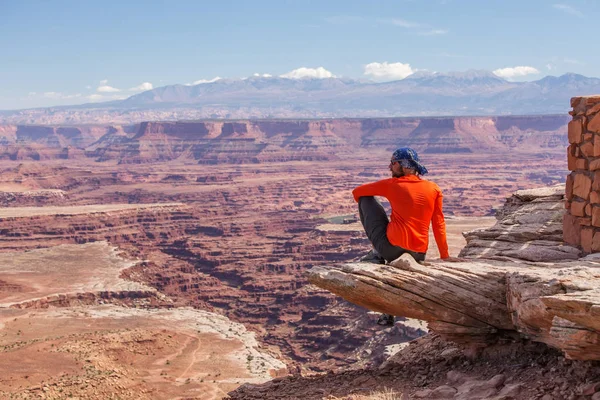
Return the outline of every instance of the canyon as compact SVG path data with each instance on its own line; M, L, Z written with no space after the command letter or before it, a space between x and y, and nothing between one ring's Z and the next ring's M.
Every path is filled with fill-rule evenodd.
M307 283L306 271L315 266L352 261L370 249L356 218L356 206L349 192L357 185L389 176L388 161L393 148L408 144L420 152L433 180L442 187L453 256L466 244L460 232L494 223L492 217L508 196L517 190L565 182L568 116L498 117L148 122L132 125L56 126L4 125L0 144L0 257L5 260L0 269L0 349L12 365L40 354L47 371L57 362L65 367L44 375L31 373L32 360L0 380L0 393L25 398L43 392L57 396L67 392L89 398L105 398L109 389L123 398L171 398L177 396L220 398L243 383L257 383L286 374L296 375L377 365L385 359L388 348L424 334L425 328L409 320L386 332L374 323L378 316ZM218 371L206 371L199 360L218 363ZM430 246L428 257L438 258L436 246Z

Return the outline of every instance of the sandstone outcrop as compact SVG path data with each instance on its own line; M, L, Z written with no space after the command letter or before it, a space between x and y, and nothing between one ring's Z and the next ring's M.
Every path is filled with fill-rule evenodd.
M314 267L309 274L310 282L335 293L353 303L374 310L428 321L431 330L453 341L468 345L483 346L511 336L516 337L517 333L560 349L569 357L575 359L600 359L600 348L595 344L600 338L595 310L600 304L600 291L594 289L600 282L594 276L599 263L589 261L568 262L558 266L531 263L524 268L520 263L486 260L453 263L434 262L423 265L417 263L409 256L403 256L389 265L382 266L365 263L346 264L338 268Z
M87 149L87 155L98 160L116 159L124 163L134 163L180 159L191 159L206 164L229 163L248 163L301 160L309 161L338 159L345 154L353 154L357 147L377 147L392 150L401 142L424 153L440 153L445 154L505 151L509 148L523 153L532 148L553 152L566 147L566 118L562 116L518 117L399 118L377 119L282 120L171 122L141 122L136 135L129 139L124 137L120 132L109 133ZM532 130L536 130L538 134L532 136Z
M60 159L76 159L85 157L83 149L107 135L113 136L126 135L134 126L102 125L60 126L30 125L0 125L0 160L37 160Z
M474 346L483 346L506 338L522 336L560 349L568 358L584 360L600 359L600 324L596 309L600 307L600 279L597 272L600 265L593 257L578 259L579 249L560 243L560 230L557 225L562 215L562 189L558 187L542 190L517 192L499 213L499 221L494 227L465 235L469 243L461 255L477 257L457 262L440 261L426 262L423 266L406 254L388 265L356 263L327 267L315 267L308 273L310 282L335 293L355 304L374 310L428 321L431 330L453 341Z
M563 244L563 234L564 197L565 185L558 185L551 187L518 191L508 198L503 208L498 211L496 215L498 222L491 229L480 229L464 233L467 244L460 252L459 257L481 258L510 257L531 261L548 262L579 258L581 252L575 247Z
M15 205L23 206L26 205L42 205L50 203L54 204L63 202L68 195L65 191L58 189L41 189L39 190L15 191L0 191L0 205L4 207Z

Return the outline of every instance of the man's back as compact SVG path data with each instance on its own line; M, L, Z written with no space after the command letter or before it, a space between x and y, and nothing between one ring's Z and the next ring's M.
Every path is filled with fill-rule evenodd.
M442 259L448 257L448 251L446 242L445 223L442 211L443 196L440 189L435 183L422 179L415 175L408 175L401 177L395 177L359 186L353 192L354 197L357 201L362 196L383 196L390 202L392 209L391 220L387 228L387 236L391 244L416 252L426 252L428 247L429 227L431 223Z

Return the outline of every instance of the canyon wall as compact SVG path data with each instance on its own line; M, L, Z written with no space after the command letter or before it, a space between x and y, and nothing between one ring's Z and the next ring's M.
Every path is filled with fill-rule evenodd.
M0 158L14 160L69 159L91 158L96 161L115 160L121 163L128 164L175 160L189 160L203 164L279 162L284 161L311 161L339 159L359 148L373 148L389 150L405 145L413 147L420 152L441 154L498 152L507 151L534 151L557 152L567 145L566 134L568 117L556 115L540 116L461 117L299 120L215 120L172 122L144 122L138 125L122 126L57 126L11 125L0 126Z
M178 159L191 160L204 164L335 160L354 153L357 148L376 148L390 151L401 146L410 146L423 153L453 154L458 153L523 152L538 151L555 152L567 146L566 127L568 116L526 116L516 117L506 117L410 118L303 120L262 120L175 122L146 122L141 124L135 137L114 141L110 133L86 150L86 155L100 161L114 159L126 164L173 160Z
M104 125L62 126L28 125L0 125L0 159L7 160L33 160L56 159L75 159L85 157L83 149L107 135L111 137L123 137L136 131L134 126Z
M565 242L582 248L585 253L600 252L600 112L600 96L591 96L589 97L575 97L571 99L571 105L574 109L570 113L573 117L568 126L568 139L570 144L567 151L568 168L571 172L566 181L566 204L567 212L564 217L563 226L563 233Z

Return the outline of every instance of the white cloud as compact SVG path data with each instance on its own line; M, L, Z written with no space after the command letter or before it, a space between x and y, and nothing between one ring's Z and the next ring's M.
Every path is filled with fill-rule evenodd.
M554 4L553 7L554 8L569 14L572 15L582 18L584 17L584 14L580 11L576 9L571 6L563 4Z
M91 101L99 101L103 99L104 97L103 95L97 94L93 94L88 96L87 95L87 99Z
M552 70L554 67L554 65L549 63L546 65L546 67L548 70Z
M207 83L212 83L222 79L222 78L218 76L209 80L203 79L202 79L195 81L190 84L185 84L188 86L193 85L197 85Z
M87 85L86 84L85 89L89 89L88 90L93 88L89 85Z
M96 90L97 90L97 92L105 93L116 92L120 92L120 89L112 87L113 86L104 85L103 86L99 86Z
M528 66L518 66L516 67L509 67L497 69L493 71L494 74L500 77L504 78L509 79L517 77L520 77L532 74L538 74L541 72L534 67Z
M310 68L302 67L293 70L287 73L280 75L280 77L285 78L293 79L314 78L320 79L329 78L334 78L335 76L329 71L322 67L314 68Z
M139 85L135 87L130 88L129 91L143 91L152 90L153 88L153 87L152 83L148 82L144 82Z
M108 83L108 79L104 79L99 82L101 86L106 85Z
M263 74L255 73L252 75L255 77L262 77L267 78L272 77L272 75L267 73Z
M395 63L391 63L385 62L381 63L377 62L373 62L366 65L364 69L364 75L367 75L377 80L396 80L403 79L415 72L409 64L404 64L399 62Z

